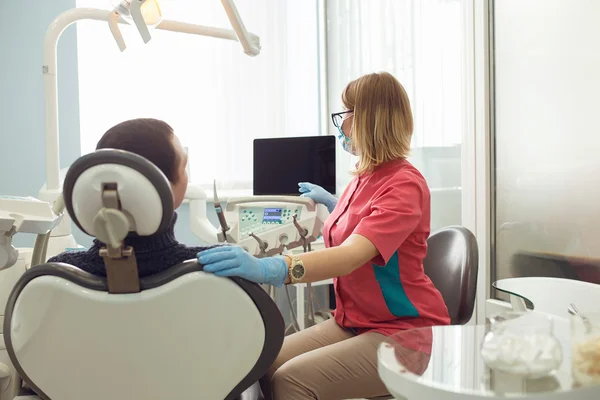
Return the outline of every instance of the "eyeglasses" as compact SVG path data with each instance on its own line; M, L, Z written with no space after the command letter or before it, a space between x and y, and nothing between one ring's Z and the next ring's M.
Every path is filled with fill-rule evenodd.
M331 116L333 124L336 128L340 128L345 118L343 116L346 114L353 113L353 110L349 110L345 111L336 113L332 113Z

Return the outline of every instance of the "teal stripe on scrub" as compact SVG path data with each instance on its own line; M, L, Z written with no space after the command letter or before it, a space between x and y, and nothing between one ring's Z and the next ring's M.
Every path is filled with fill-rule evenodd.
M419 315L417 310L408 298L404 290L400 277L400 269L397 251L385 266L379 266L373 265L376 279L379 285L388 308L393 315L397 317L418 317Z

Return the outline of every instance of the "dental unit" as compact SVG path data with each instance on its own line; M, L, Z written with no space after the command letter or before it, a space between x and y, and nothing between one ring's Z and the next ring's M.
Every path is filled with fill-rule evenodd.
M253 196L230 199L223 209L219 200L215 183L213 203L221 228L215 228L212 224L208 225L201 223L203 216L196 216L197 206L192 211L192 232L196 235L209 243L227 243L239 245L252 254L258 257L272 256L282 254L286 251L300 247L305 251L309 251L310 243L314 242L320 237L323 223L329 213L324 206L318 205L308 198L292 196ZM191 203L198 199L189 196Z

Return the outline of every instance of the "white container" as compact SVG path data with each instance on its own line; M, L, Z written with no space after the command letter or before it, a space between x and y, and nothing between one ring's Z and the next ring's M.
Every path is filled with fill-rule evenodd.
M563 358L561 344L554 335L552 319L548 316L533 312L506 312L490 318L490 330L484 338L481 349L482 358L488 367L493 370L520 376L529 379L536 379L554 374L561 364Z

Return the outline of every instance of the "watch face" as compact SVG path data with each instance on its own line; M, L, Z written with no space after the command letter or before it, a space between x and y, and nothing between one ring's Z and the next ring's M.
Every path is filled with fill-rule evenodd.
M302 265L295 265L292 269L292 276L296 279L302 279L304 276L304 271L305 273L304 266Z

